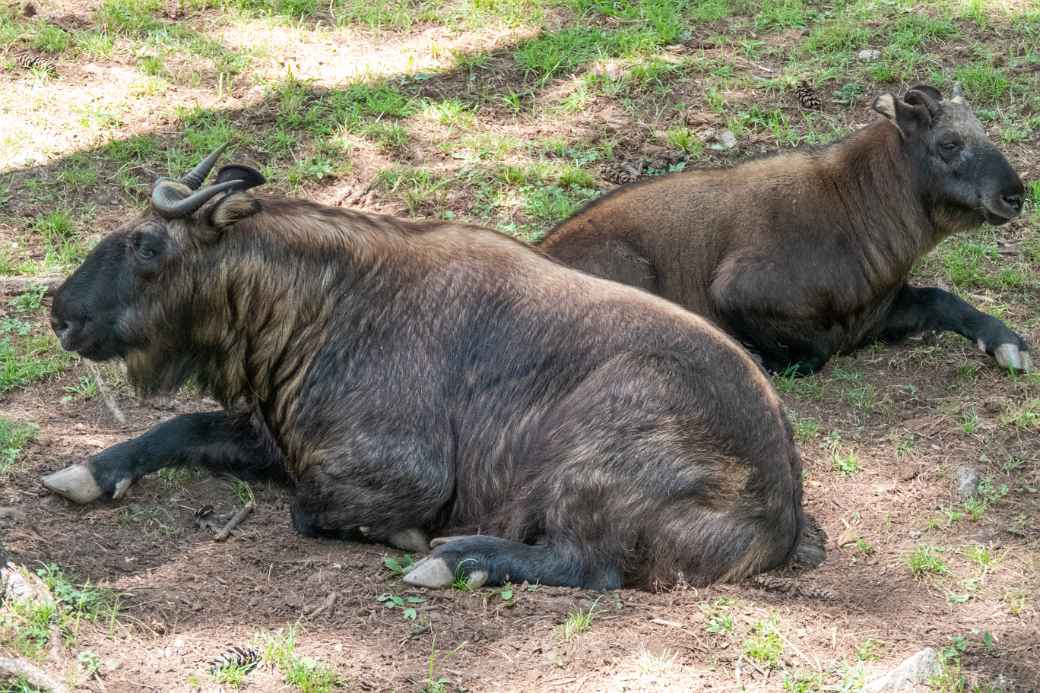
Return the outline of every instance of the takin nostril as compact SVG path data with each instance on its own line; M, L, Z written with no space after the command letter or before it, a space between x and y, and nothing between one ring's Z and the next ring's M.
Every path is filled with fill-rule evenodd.
M69 332L72 325L71 323L65 320L52 318L51 323L52 328L58 338L63 339Z
M1012 194L1010 195L1002 195L1001 199L1004 203L1017 212L1021 211L1023 204L1023 195L1019 194Z

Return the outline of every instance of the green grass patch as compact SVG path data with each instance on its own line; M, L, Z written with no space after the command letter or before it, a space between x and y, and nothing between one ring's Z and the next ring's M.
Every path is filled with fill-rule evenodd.
M0 417L0 476L12 467L27 444L35 438L39 431L38 427L32 424L19 422Z
M1010 80L1003 71L984 62L977 62L959 67L955 70L954 77L961 85L967 97L975 104L988 104L998 101L1008 94L1010 87Z
M161 0L104 0L96 14L97 19L103 28L112 32L134 36L144 35L160 26L157 14L161 8Z
M742 648L744 655L757 663L771 667L779 666L783 652L783 641L778 631L776 619L772 618L768 620L756 623L752 633L743 641Z
M589 27L571 27L552 33L548 33L526 42L515 51L515 58L519 64L542 81L546 81L558 75L571 73L579 67L600 59L634 56L654 49L666 44L668 40L651 30L631 28L613 31Z
M51 25L45 25L37 32L32 41L32 47L39 51L52 54L59 54L67 50L72 43L72 36L67 32L58 27Z
M425 210L434 210L444 198L449 179L441 177L425 169L406 167L395 167L380 172L377 177L377 184L385 191L395 195L405 203L411 216L418 216Z
M297 637L295 626L267 637L263 645L263 659L281 672L285 684L303 693L327 693L335 688L340 688L343 684L341 677L333 670L316 660L299 655L296 651Z
M587 632L591 629L593 622L595 609L598 603L598 598L588 609L576 609L569 612L567 617L560 627L560 634L565 641L569 641L576 636Z
M13 600L6 603L4 609L0 611L0 645L11 649L23 656L34 660L40 658L50 641L52 631L57 630L66 645L75 644L82 621L94 622L105 621L111 627L119 616L119 597L109 590L99 588L88 581L80 584L75 583L55 564L45 564L35 572L48 589L54 600Z
M535 187L525 190L523 208L526 214L540 224L546 226L557 223L570 216L575 212L586 202L596 195L596 191L583 188L569 189L554 185L542 187Z
M929 575L945 575L949 573L949 568L939 555L944 551L938 547L921 545L916 547L908 556L906 561L911 573L915 578L920 579Z
M41 310L45 287L39 287L9 300L8 305L15 314L0 320L0 395L63 370L72 360L71 355L62 350L57 340L49 330L39 333L27 319L27 315Z

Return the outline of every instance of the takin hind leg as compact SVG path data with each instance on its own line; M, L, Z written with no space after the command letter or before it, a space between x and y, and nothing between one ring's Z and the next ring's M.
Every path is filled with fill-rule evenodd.
M115 445L90 458L86 463L74 465L43 477L42 482L48 489L77 503L87 503L101 498L116 499L121 497L133 483L145 475L169 466L196 466L208 469L214 473L230 473L245 479L285 481L285 473L280 454L272 442L266 439L246 414L230 415L224 412L209 412L178 416L154 427L142 435Z
M622 586L620 561L601 561L594 564L566 545L552 544L526 544L486 535L472 535L439 539L434 541L435 548L430 555L417 563L403 579L407 584L431 588L443 588L461 581L473 589L481 586L525 582L555 586L579 587L604 590L617 589Z

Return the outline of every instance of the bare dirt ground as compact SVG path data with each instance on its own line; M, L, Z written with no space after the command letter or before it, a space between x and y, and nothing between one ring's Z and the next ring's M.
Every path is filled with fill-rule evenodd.
M221 515L240 508L242 486L186 472L149 477L118 502L77 507L42 490L39 475L65 467L172 416L208 406L192 391L158 403L137 401L113 366L101 369L127 422L118 424L86 362L72 361L0 392L0 418L39 427L0 479L0 505L23 515L0 515L0 540L13 560L32 568L54 563L77 585L87 582L119 598L117 616L78 621L65 635L62 678L81 691L311 690L268 661L233 685L210 675L208 662L230 646L257 647L294 629L298 653L335 670L344 689L371 691L544 691L855 690L926 646L942 651L944 667L926 686L948 690L1040 690L1040 378L1005 374L958 336L947 334L834 360L818 377L775 380L792 414L805 461L807 506L829 535L827 562L790 582L604 593L526 585L473 591L413 591L383 563L402 554L382 546L304 539L291 530L284 490L254 485L256 510L227 542L216 542L196 517L208 505ZM682 35L632 54L606 40L646 19L598 13L605 3L332 3L349 17L319 8L301 14L237 13L212 3L77 2L8 7L20 37L5 40L0 274L27 278L65 273L100 234L137 209L151 180L223 138L235 141L235 158L264 164L275 189L336 204L415 216L455 216L533 239L586 197L617 182L686 165L715 165L782 146L828 139L869 121L872 94L920 80L952 79L965 65L988 69L975 86L990 131L1028 182L1039 176L1040 134L1036 52L1040 10L1034 5L930 5L916 10L865 1L848 10L798 2L732 7L718 18L691 19L707 5L686 5ZM920 281L952 288L1040 345L1040 187L1022 219L942 246L917 270ZM561 41L576 29L599 32L595 51L568 43L560 58L564 71L522 65L517 54L541 35ZM1 337L19 346L16 321L45 336L47 301L34 308L0 296ZM804 113L792 89L807 77L824 98L820 112ZM926 27L911 59L904 55L899 32L920 28L923 16L947 28ZM40 37L49 25L70 34L71 47L47 52ZM14 61L20 51L54 60L55 75ZM0 652L18 653L17 623L0 628ZM885 71L854 58L861 48L878 48ZM354 83L377 84L380 102L348 91ZM735 149L712 148L725 129L738 135ZM355 100L347 117L330 104L338 93ZM66 214L70 232L47 215ZM377 9L392 18L365 24ZM43 349L36 361L59 358Z

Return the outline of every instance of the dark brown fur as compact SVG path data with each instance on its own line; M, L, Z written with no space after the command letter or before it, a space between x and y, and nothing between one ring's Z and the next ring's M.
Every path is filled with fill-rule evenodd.
M785 153L724 169L687 171L623 187L595 201L550 232L540 247L548 254L573 267L650 291L707 317L762 356L770 369L781 370L797 363L807 372L821 366L832 354L848 352L878 338L897 339L919 329L953 329L982 342L989 354L1006 342L1025 351L1025 344L1007 329L976 329L946 304L932 311L905 283L913 264L946 236L988 220L1000 223L990 212L990 199L1003 195L1014 203L1000 212L1012 217L1021 209L1022 183L989 142L966 106L958 100L941 102L937 93L922 86L919 101L927 95L932 113L902 101L879 101L877 110L892 109L891 119L883 119L824 149ZM972 176L944 172L946 163L932 150L951 132L964 139L975 160Z
M145 392L170 391L191 375L226 404L227 413L179 417L91 459L87 468L103 494L166 464L190 464L285 479L294 488L293 521L301 532L400 543L403 538L460 527L477 528L486 535L443 545L432 554L463 574L481 574L492 583L513 580L596 587L737 579L782 564L795 555L821 561L822 546L798 540L803 527L800 462L779 402L758 368L735 343L700 318L644 293L572 271L496 233L459 225L414 223L307 203L236 194L202 209L194 218L164 221L149 215L106 238L55 297L54 318L67 344L90 357L124 356L133 382ZM99 324L91 334L68 333L89 320ZM139 248L162 247L143 261ZM106 285L109 276L124 276L126 284Z

